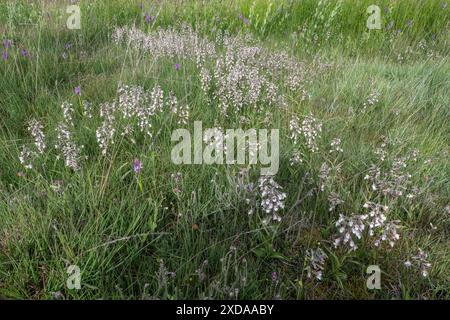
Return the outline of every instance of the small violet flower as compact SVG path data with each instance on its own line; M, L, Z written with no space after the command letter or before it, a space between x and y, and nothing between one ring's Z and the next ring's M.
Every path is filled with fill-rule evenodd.
M278 276L277 272L273 271L275 272L272 272L271 277L273 282L277 282L278 278Z
M11 40L7 39L3 40L3 45L5 49L7 49L11 48Z
M134 172L138 174L139 173L141 172L142 168L142 164L140 160L139 159L135 159L133 163L133 168Z

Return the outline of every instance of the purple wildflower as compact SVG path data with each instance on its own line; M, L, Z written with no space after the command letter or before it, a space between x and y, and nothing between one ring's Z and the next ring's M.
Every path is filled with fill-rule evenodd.
M273 282L277 282L278 278L278 276L277 272L273 271L275 272L272 272L271 277Z
M11 40L7 39L3 40L3 45L5 49L7 49L11 47Z
M8 56L8 52L6 51L4 51L2 55L3 60L7 60L9 55Z
M243 21L247 26L249 23L249 19L245 18L244 17Z
M175 68L177 71L180 69L180 64L178 63L176 63Z
M76 95L81 95L81 88L82 87L78 86L74 88L74 91Z
M145 19L146 23L149 23L150 21L150 17L149 13L145 13Z
M140 173L142 169L142 164L140 160L139 159L135 159L133 163L133 169L135 173Z
M28 55L28 54L27 50L23 48L21 51L22 58L23 57L27 57Z

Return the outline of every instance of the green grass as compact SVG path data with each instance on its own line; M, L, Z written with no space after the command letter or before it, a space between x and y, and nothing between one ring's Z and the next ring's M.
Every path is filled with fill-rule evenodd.
M382 30L366 30L367 7L375 1L203 0L144 2L144 10L139 9L140 1L113 0L107 1L81 1L82 30L66 29L65 1L3 1L0 5L0 38L13 40L8 59L0 62L0 297L20 299L52 299L56 291L71 299L177 299L228 298L251 299L350 299L449 299L448 276L450 271L448 201L450 193L449 174L450 63L448 57L450 8L442 6L447 1L376 1L382 10ZM262 212L252 215L232 186L241 167L230 165L174 165L170 158L172 131L179 127L174 116L166 112L156 117L154 139L139 138L135 146L126 138L118 139L108 156L102 156L94 132L102 122L97 113L91 120L82 115L81 99L91 102L97 112L101 103L114 100L118 83L138 85L150 90L158 83L165 92L173 91L178 100L190 106L190 121L185 127L192 129L194 120L202 120L204 127L238 128L242 125L238 117L221 117L217 103L207 105L195 61L183 60L179 71L174 70L178 59L158 59L124 44L115 46L110 36L116 26L135 26L148 32L167 27L178 29L186 23L211 40L221 31L236 35L252 34L257 44L273 52L284 50L306 65L308 80L305 85L311 98L305 101L278 83L286 95L287 110L273 110L269 128L280 128L280 168L275 178L287 195L281 222L268 226L261 224ZM400 239L393 248L373 248L365 236L354 253L332 247L339 214L362 213L364 202L375 199L391 206L390 216L401 221ZM53 149L45 153L31 170L25 170L19 161L21 146L33 142L26 124L33 118L41 120L50 141L56 142L55 128L62 117L60 106L64 100L75 105L74 139L85 146L83 153L88 156L79 172L66 168ZM407 155L416 148L419 152L418 160L407 165L412 184L421 190L417 198L389 202L375 193L364 177L373 162L388 172L394 158ZM289 134L289 121L294 113L301 118L312 112L324 124L317 153L308 153L302 165L290 166L289 161L293 146ZM306 251L319 246L328 254L322 282L306 277ZM406 268L403 263L420 249L426 250L431 267L428 277L423 278L417 268ZM378 264L382 271L382 290L366 289L366 267ZM78 265L82 272L82 290L69 290L66 286L68 265ZM325 161L333 168L324 192L307 192L319 188L319 170ZM247 128L267 128L265 114L249 110ZM390 141L387 161L381 164L374 153L385 137ZM339 192L345 203L335 211L328 211L330 192ZM344 152L336 158L328 152L331 139L341 137ZM379 91L379 103L363 112L362 107L373 90ZM132 164L135 157L142 161L143 171L136 178ZM180 185L176 185L170 175L179 171L184 176ZM144 13L157 17L152 25L145 23ZM62 181L64 193L54 191L55 181ZM252 167L250 176L255 182L260 170ZM32 59L20 56L22 47L32 54ZM81 98L73 93L75 86L82 86ZM278 281L272 281L271 272L278 272ZM322 71L319 61L331 65ZM238 297L229 294L238 288Z

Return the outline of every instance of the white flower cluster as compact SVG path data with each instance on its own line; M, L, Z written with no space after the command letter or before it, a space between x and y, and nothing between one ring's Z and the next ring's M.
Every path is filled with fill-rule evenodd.
M178 100L174 94L172 93L174 92L169 92L168 103L170 109L172 113L178 117L177 123L180 125L185 125L188 123L189 117L189 109L188 105L179 105Z
M317 141L320 137L320 134L322 130L322 123L320 122L311 114L307 116L306 116L302 123L301 131L306 141L306 143L311 152L315 152L318 151Z
M114 144L114 136L116 131L114 122L115 120L114 111L116 107L114 102L110 103L106 103L100 104L100 117L104 119L101 125L96 131L96 138L100 148L103 155L107 155L106 154L110 145Z
M226 152L227 148L225 141L227 137L227 134L223 132L224 131L220 128L213 128L213 129L205 131L203 135L203 140L208 148L216 150L222 150ZM222 154L217 154L214 156L218 157L222 157L224 155Z
M250 215L254 213L257 208L261 208L264 213L271 215L268 217L263 219L263 224L268 224L270 220L277 221L281 221L281 217L279 213L285 206L286 193L282 192L282 187L276 182L274 180L272 176L260 176L257 183L250 182L249 170L246 168L241 169L237 178L232 180L237 194L240 199L244 200L246 205L250 207L248 214Z
M150 54L155 58L161 58L166 57L171 58L190 59L194 59L199 63L209 57L214 57L216 54L215 44L202 37L190 27L186 25L179 31L172 29L161 29L148 33L146 33L134 27L120 27L115 29L112 36L113 40L116 44L124 43L137 50L141 50Z
M72 104L66 101L64 101L61 106L61 108L63 111L63 117L65 122L69 125L73 125L73 115L74 111L73 106Z
M388 207L378 204L371 202L366 202L363 207L369 210L368 215L368 223L369 235L375 237L374 244L376 247L380 246L383 241L388 241L390 246L393 247L395 243L399 238L398 229L400 228L398 220L388 221L386 216L388 211Z
M272 216L272 220L277 221L281 221L281 217L278 214L280 210L284 209L286 196L286 193L282 192L282 187L278 183L274 181L273 177L269 176L261 176L258 182L258 186L261 198L261 207L264 212ZM265 219L264 222L268 223L269 219Z
M153 115L157 113L162 112L164 108L164 93L160 86L159 85L155 85L153 89L151 90L150 95L150 107L148 113L148 114Z
M79 170L79 162L81 158L81 150L84 146L78 146L75 142L72 137L71 129L73 129L73 116L74 110L72 104L64 101L61 106L64 120L58 124L56 129L57 135L57 141L55 145L55 149L61 152L66 166L75 170ZM19 156L19 161L28 169L33 168L33 162L39 154L43 155L47 148L45 141L45 136L42 123L34 119L29 122L28 129L34 139L35 151L25 146L23 146ZM62 155L57 155L58 160Z
M418 162L419 151L416 149L411 150L407 155L395 158L391 161L387 161L388 157L387 145L388 143L386 137L380 147L377 148L375 152L381 162L386 165L379 167L373 163L369 168L368 174L363 178L371 182L372 191L377 192L381 195L395 199L405 196L409 199L415 198L420 193L420 189L415 186L411 186L412 182L411 180L412 176L406 169L409 162Z
M380 97L380 93L378 92L379 91L373 90L366 99L366 100L363 105L363 111L366 111L368 107L369 108L374 106L377 104L378 104Z
M222 114L227 116L229 111L238 113L245 107L251 107L259 109L264 105L283 107L285 105L284 100L278 88L272 81L274 71L266 68L262 62L265 58L263 57L264 51L258 47L247 47L241 39L226 37L224 40L225 51L224 55L218 56L215 62L214 72L209 76L211 73L203 65L201 75L202 89L206 94L212 91L211 98L217 101ZM209 97L207 101L212 101Z
M342 153L343 151L342 147L341 146L341 139L339 138L334 138L331 142L330 147L331 145L331 150L328 152L333 153Z
M84 145L78 146L74 140L72 134L72 130L74 129L73 116L74 112L73 105L67 102L63 102L61 106L63 112L63 116L64 120L58 124L56 129L57 135L57 141L55 145L55 149L60 151L64 160L65 165L70 168L76 171L80 169L80 161L82 160L81 151L84 147ZM61 158L61 155L57 155L57 159Z
M375 165L371 165L369 168L368 173L363 179L371 182L372 191L380 192L382 194L394 198L398 198L404 195L409 188L409 186L411 183L411 174L405 171L406 166L406 158L398 158L394 160L390 170L386 171L382 171L379 167Z
M298 150L294 150L291 157L289 161L291 166L297 165L298 164L303 163L303 157L304 157L302 153Z
M319 172L320 187L320 191L325 191L325 187L329 177L331 169L327 162L323 162L321 166Z
M146 90L139 86L131 86L120 84L117 90L117 100L100 104L100 116L103 120L101 125L96 129L96 138L103 155L107 154L110 146L114 144L114 137L116 133L120 133L120 135L129 137L132 143L136 142L134 135L135 130L150 137L153 135L152 127L152 122L155 116L162 113L167 108L177 115L179 124L187 124L189 117L189 109L187 105L179 106L176 96L170 91L166 100L164 92L160 86L156 85L150 90ZM125 126L121 127L121 122L125 122Z
M380 246L383 241L388 241L389 244L392 248L395 244L395 242L399 240L400 236L399 237L398 231L400 228L400 222L399 220L395 220L393 221L389 221L385 222L385 224L379 228L379 235L375 238L374 242L373 242L376 247Z
M410 268L413 264L420 270L421 274L424 278L429 276L429 269L430 269L432 265L428 261L428 254L421 249L419 247L419 253L418 251L417 255L411 257L412 261L408 260L404 263L406 267Z
M33 167L33 161L37 154L29 148L25 146L22 146L22 149L19 155L19 160L22 165L27 169L32 169Z
M26 146L22 146L22 149L19 155L19 160L22 165L27 169L32 169L34 160L38 157L39 154L43 154L46 149L45 136L43 132L43 126L40 122L33 118L28 124L28 128L27 128L31 135L34 139L34 149Z
M285 108L287 104L283 93L276 83L285 83L294 91L301 90L302 99L307 99L309 95L305 86L310 83L312 78L323 73L330 66L319 61L315 61L311 68L303 62L283 51L277 52L258 46L250 34L235 36L218 32L215 42L201 36L189 26L183 25L179 31L174 28L160 29L146 33L134 27L130 28L126 27L116 28L111 37L116 44L124 43L133 49L148 53L154 58L170 58L195 60L198 71L201 87L208 103L215 99L223 116L230 116L229 112L238 113L245 108L249 107L256 108L258 112L264 106L274 106ZM178 62L175 70L179 69Z
M158 84L150 91L145 91L141 86L129 86L120 84L118 88L118 95L117 108L122 114L122 118L130 121L130 119L136 119L138 127L141 132L151 136L152 128L151 121L151 117L163 110L164 104L164 93Z
M306 260L307 264L306 269L308 278L314 278L318 280L322 280L323 275L323 271L325 267L326 260L328 257L324 251L320 248L314 249L316 250L311 249L307 250L306 255Z
M186 104L182 104L178 109L178 114L177 112L178 118L178 122L176 122L180 125L184 125L188 124L189 119L190 115L190 109L188 105Z
M317 120L312 114L308 114L305 118L300 126L298 117L295 114L291 119L289 125L290 132L290 136L294 144L294 145L298 145L300 141L300 137L303 136L305 140L306 145L311 152L315 152L318 151L317 141L320 137L322 129L322 123Z
M368 214L357 215L353 215L349 217L340 214L339 218L336 224L339 234L334 243L335 247L349 243L350 250L356 250L357 248L355 241L361 239L363 234L363 231L367 229L369 236L374 238L372 243L377 247L381 246L382 242L387 241L392 248L396 241L400 238L398 233L399 225L399 220L388 221L387 218L388 207L371 202L366 202L363 207L369 210Z
M147 96L145 91L142 87L138 86L131 86L120 84L117 89L118 101L118 106L123 115L124 118L131 118L137 114L141 113L147 110L141 110L143 105L147 103Z
M289 123L290 137L293 142L294 145L296 145L300 142L300 138L302 133L302 130L299 123L299 119L297 115L293 115Z
M334 242L335 247L348 244L351 251L357 249L356 241L360 239L365 228L365 222L364 220L368 217L365 215L352 215L347 217L340 213L339 218L335 224L338 229L339 235Z
M368 225L370 230L369 232L372 237L374 234L374 229L375 229L385 224L386 219L386 214L388 210L388 208L389 207L378 204L372 202L368 202L363 205L364 208L369 210L369 211L368 215L371 219Z
M61 152L66 166L76 171L80 169L81 150L85 146L78 147L78 145L74 142L70 128L68 124L64 122L60 122L56 128L57 134L57 138L58 140L55 146L55 148ZM59 158L60 156L56 157Z
M209 70L203 66L202 65L200 72L201 87L208 103L210 102L210 86L212 79L212 78L211 74Z
M79 163L82 157L80 152L85 146L78 146L75 142L72 136L73 124L73 114L74 112L72 104L64 101L61 106L64 120L59 123L56 128L57 136L57 141L54 148L62 153L56 157L58 159L62 157L66 166L74 170L79 170L80 168ZM37 120L34 119L29 122L28 129L34 139L35 150L30 149L29 147L23 146L19 156L19 160L26 169L30 169L33 168L33 162L39 154L43 155L47 148L45 141L45 135L43 131L43 125Z
M39 154L43 154L46 148L45 140L45 136L43 132L43 126L40 122L35 119L34 119L29 122L28 129L29 133L30 132L34 139L34 143Z
M328 200L330 204L329 212L330 210L330 212L335 210L337 206L343 203L343 199L342 201L340 197L336 192L331 192L329 195Z
M320 134L322 130L322 123L315 119L311 113L310 115L306 116L300 126L300 121L297 115L293 115L290 120L289 125L290 137L294 145L294 150L290 159L290 164L293 165L298 164L303 162L303 154L300 150L300 143L303 137L307 147L310 152L314 152L318 151L317 141L320 137ZM340 141L339 139L339 144L335 145L339 147ZM338 141L333 141L336 143Z

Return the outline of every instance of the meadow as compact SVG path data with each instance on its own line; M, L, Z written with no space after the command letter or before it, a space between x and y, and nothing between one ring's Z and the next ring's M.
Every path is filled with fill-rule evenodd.
M49 1L1 0L0 11L0 298L17 299L449 299L450 165L450 73L449 48L450 9L446 0L215 0L155 1L111 0ZM260 175L261 164L175 164L171 158L173 130L184 128L192 132L195 121L202 121L204 128L279 129L279 169L273 177ZM369 5L380 7L381 29L367 29ZM69 5L78 5L81 21L79 28L69 28ZM367 287L370 265L381 272L380 289ZM79 289L69 286L79 270ZM218 139L204 143L224 144Z

